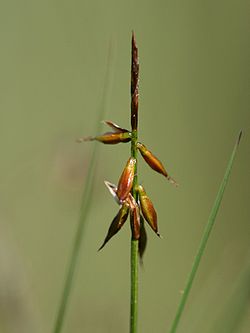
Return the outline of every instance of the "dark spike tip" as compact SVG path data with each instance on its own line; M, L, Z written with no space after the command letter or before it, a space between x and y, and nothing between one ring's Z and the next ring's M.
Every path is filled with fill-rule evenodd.
M98 252L105 246L106 242L103 242L103 243L99 249L97 250Z
M131 71L132 79L131 94L133 95L135 91L136 88L138 88L138 81L139 67L138 50L136 43L135 36L133 32L132 35L132 51L131 49L132 56Z
M132 49L133 57L135 61L137 60L138 62L138 49L136 44L136 40L134 31L132 29Z
M138 49L136 44L134 32L132 32L132 45L131 54L132 58L131 63L131 123L132 131L137 130L138 120L138 94L139 74L139 66L138 53Z

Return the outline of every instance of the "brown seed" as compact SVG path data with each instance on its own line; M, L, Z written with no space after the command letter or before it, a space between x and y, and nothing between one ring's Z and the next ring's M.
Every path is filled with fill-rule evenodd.
M109 228L108 232L102 245L99 249L98 251L100 251L111 238L119 231L126 221L128 216L129 210L129 205L125 202L124 202L120 209L118 213L113 220Z
M170 182L176 186L178 186L178 185L174 179L170 177L160 160L152 154L152 152L147 149L145 145L139 142L137 144L137 148L138 148L142 156L146 162L152 169L161 174L165 176Z
M121 202L125 200L131 190L133 183L134 178L135 170L136 159L135 159L131 157L127 162L125 167L119 180L117 190L117 195L119 199Z
M93 137L90 137L92 136L80 138L75 141L79 142L88 141L93 141L95 140L101 142L105 144L112 144L125 143L131 141L131 133L129 132L107 132L102 135Z
M158 233L157 214L151 201L147 195L142 185L138 185L137 189L139 196L140 204L143 215L146 220L150 226L159 237L161 235Z

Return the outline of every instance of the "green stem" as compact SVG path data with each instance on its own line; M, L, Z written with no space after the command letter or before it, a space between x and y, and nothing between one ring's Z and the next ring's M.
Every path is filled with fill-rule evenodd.
M138 240L133 240L132 238L131 243L131 290L130 311L130 333L135 333L137 332L137 328L138 308Z
M131 286L130 309L130 333L136 333L137 331L138 308L138 240L134 240L132 236L131 241ZM136 146L137 142L137 130L132 130L131 149L131 156L137 160L137 150ZM138 180L137 179L137 161L135 167L135 175L132 190L132 194L137 202L137 195L136 188Z
M92 185L95 171L96 159L97 152L96 151L96 143L95 145L89 166L88 175L86 183L84 190L81 208L80 212L80 216L76 232L69 264L68 270L66 274L66 278L59 306L53 333L60 333L62 329L65 317L66 310L68 305L69 296L72 288L72 284L76 266L78 261L84 230L86 218L90 207L91 195L93 187Z
M53 333L60 333L62 330L68 305L73 283L76 267L79 260L81 246L82 244L85 226L87 217L91 204L93 187L94 177L97 161L98 149L98 144L95 143L89 165L82 197L80 210L80 214L76 232L73 242L72 251L69 260L68 268L66 272L65 280L61 297L57 312L53 329ZM113 54L113 47L110 42L108 57L107 62L106 73L104 81L104 87L101 105L98 114L97 126L96 133L100 132L101 128L101 121L104 117L105 112L107 107L107 98L110 93L111 79L114 74L110 71L114 69L111 66L114 55Z
M186 303L197 271L202 257L204 253L210 234L214 225L217 214L222 200L223 196L231 171L233 163L239 144L242 132L240 132L239 136L232 153L225 172L223 180L221 184L218 192L213 206L203 235L196 255L193 263L191 271L188 277L186 285L181 299L171 328L169 332L171 333L175 333L176 331L181 317Z
M131 157L136 160L134 172L134 177L133 184L131 192L137 203L138 199L138 195L136 190L137 186L138 179L137 174L137 141L138 135L137 131L138 125L138 94L139 72L138 49L136 45L135 36L132 31L131 66L131 126L132 130L131 145ZM138 253L139 241L135 239L133 235L135 231L131 230L132 231L131 244L131 286L130 309L130 333L136 333L137 331L138 303ZM131 227L134 223L131 219Z

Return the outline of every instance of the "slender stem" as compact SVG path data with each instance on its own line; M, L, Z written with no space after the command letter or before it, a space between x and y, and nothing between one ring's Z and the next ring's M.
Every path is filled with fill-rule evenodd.
M217 214L222 200L223 196L231 171L233 163L237 150L241 137L242 131L240 133L234 148L229 161L221 184L218 192L213 206L206 226L203 235L196 255L189 275L187 281L184 291L177 310L176 315L172 324L171 328L169 332L171 333L175 333L176 331L190 292L194 279L200 263L201 259L203 255L211 232L214 225Z
M88 175L86 184L84 190L80 216L76 232L69 264L62 294L61 299L59 306L54 328L52 333L60 333L62 329L64 323L65 315L67 309L69 297L72 289L74 275L80 252L80 249L83 237L84 230L86 218L90 207L90 202L92 190L93 176L95 171L96 157L96 145L95 145L89 167Z
M138 308L138 240L133 240L132 238L131 243L131 290L130 311L130 333L135 333L137 332L137 328Z
M138 306L138 240L133 239L133 235L131 238L131 285L130 308L130 333L136 333L137 331ZM137 151L136 147L137 139L137 132L135 129L132 133L131 148L131 156L137 160ZM132 193L135 199L137 200L136 185L137 187L137 163L136 161L135 168L135 175L133 184Z
M72 251L70 256L69 261L68 267L65 276L65 281L64 283L60 301L57 312L53 329L53 333L59 333L62 331L66 313L69 302L69 298L71 293L76 269L79 259L86 221L87 216L90 208L93 188L94 176L97 162L98 148L99 150L97 143L94 146L87 173L86 181L83 192L82 197L80 210L80 214L77 227L76 233L73 242ZM98 114L97 129L97 133L100 132L101 126L101 121L104 117L106 110L107 99L111 83L112 74L111 69L112 69L111 64L112 62L113 52L111 43L110 42L108 57L105 79L104 80L105 83L103 93L101 105Z
M131 66L131 125L132 129L131 146L131 156L136 160L134 174L135 172L135 176L133 182L132 190L132 194L136 201L138 200L137 195L136 187L138 182L137 171L137 144L138 134L137 130L138 124L138 76L139 72L138 51L136 44L135 39L134 33L132 33L132 48L131 53L132 57ZM138 302L138 240L133 238L133 232L132 230L131 245L131 285L130 308L130 333L137 333Z

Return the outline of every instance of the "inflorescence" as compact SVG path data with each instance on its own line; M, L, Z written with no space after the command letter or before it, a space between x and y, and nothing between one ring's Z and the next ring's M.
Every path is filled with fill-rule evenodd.
M112 221L104 241L99 250L101 250L105 245L122 227L126 221L130 212L130 220L132 235L132 239L140 241L138 248L141 259L146 247L147 239L144 223L144 218L154 232L159 236L157 218L157 214L155 209L143 186L137 183L137 155L136 151L139 151L144 160L152 169L161 174L173 185L178 186L176 182L168 173L159 159L143 144L137 141L138 113L138 96L139 70L138 51L133 32L132 37L132 53L131 76L131 131L123 128L111 121L104 121L104 123L110 127L111 131L105 133L100 135L81 138L77 140L78 142L87 141L92 141L96 140L105 144L114 144L131 142L131 155L126 164L118 182L117 186L105 180L105 184L115 200L119 205L119 211Z

